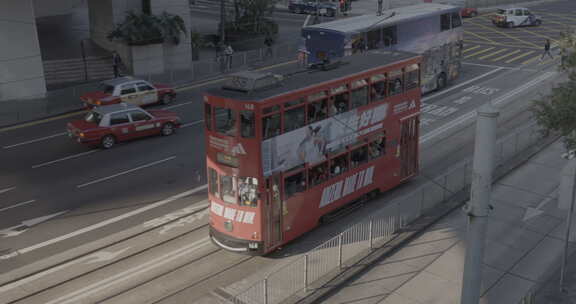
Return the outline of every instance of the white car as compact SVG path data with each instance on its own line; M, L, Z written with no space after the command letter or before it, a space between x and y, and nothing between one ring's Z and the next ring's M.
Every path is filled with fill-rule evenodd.
M539 16L535 15L525 8L508 8L504 9L498 9L495 15L492 16L492 23L497 26L511 28L521 26L537 26L542 24L542 20Z

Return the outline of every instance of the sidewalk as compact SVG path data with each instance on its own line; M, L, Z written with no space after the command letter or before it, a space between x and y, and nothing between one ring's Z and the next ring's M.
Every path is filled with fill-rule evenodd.
M558 267L562 256L564 232L567 212L557 208L557 188L559 184L560 172L568 161L560 157L564 150L561 142L557 141L538 153L493 186L492 204L495 208L489 219L486 241L481 298L480 304L518 304L530 290L535 293L535 302L524 302L532 304L553 304L576 303L576 260L569 259L570 267L566 282L570 291L568 295L558 292ZM346 282L343 287L333 292L322 303L437 304L459 304L465 253L466 219L459 208L390 256L369 265L361 265L367 270ZM576 222L573 222L570 252L574 254L576 247ZM526 212L531 208L541 209L542 214Z

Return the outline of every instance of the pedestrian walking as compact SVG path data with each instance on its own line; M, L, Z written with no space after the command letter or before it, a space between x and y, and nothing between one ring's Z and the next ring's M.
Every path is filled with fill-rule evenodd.
M114 74L114 78L116 78L120 77L120 67L122 63L121 58L118 53L114 50L112 53L112 57Z
M550 40L548 39L546 39L544 46L544 51L541 57L540 56L540 61L542 61L547 54L551 59L555 59L554 58L550 51Z
M225 47L224 52L224 53L226 57L226 65L227 69L231 69L232 67L232 58L234 51L232 47L229 44Z
M381 16L382 15L383 5L383 0L378 0L378 5L377 16Z
M270 34L267 34L265 40L264 39L264 43L266 46L266 50L265 57L272 56L273 54L272 50L272 46L274 43L274 41Z

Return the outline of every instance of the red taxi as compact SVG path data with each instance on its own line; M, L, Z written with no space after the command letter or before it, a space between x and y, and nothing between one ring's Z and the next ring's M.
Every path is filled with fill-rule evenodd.
M132 77L121 77L101 82L98 90L84 94L79 98L83 101L83 105L89 108L96 106L114 104L122 102L140 106L157 103L167 104L173 101L176 97L176 93L174 89L166 85L156 84L152 84L144 80L136 79Z
M464 8L462 8L460 12L461 17L474 17L478 16L478 11L476 8L472 8L466 7Z
M137 106L123 103L97 107L88 112L84 119L76 120L67 124L68 135L80 143L96 146L99 145L106 150L113 147L115 143L147 136L160 134L164 136L172 135L176 129L180 127L180 119L174 112L163 110L145 110Z

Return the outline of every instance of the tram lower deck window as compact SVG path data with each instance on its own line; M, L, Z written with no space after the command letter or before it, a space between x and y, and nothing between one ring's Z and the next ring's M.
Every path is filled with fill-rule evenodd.
M285 198L288 198L298 193L302 192L306 190L306 182L305 171L301 171L303 172L300 172L285 178L284 184L285 192Z
M236 203L236 186L235 179L231 176L220 175L220 183L222 196L222 200L223 200L228 203Z

